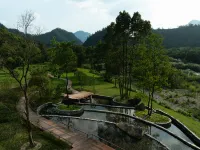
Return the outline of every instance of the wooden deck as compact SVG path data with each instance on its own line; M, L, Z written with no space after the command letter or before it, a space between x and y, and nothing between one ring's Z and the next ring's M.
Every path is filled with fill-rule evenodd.
M93 95L93 93L84 91L81 91L81 92L73 94L69 94L69 99L74 100L78 100L88 98ZM64 94L64 98L66 99L67 95L68 94Z

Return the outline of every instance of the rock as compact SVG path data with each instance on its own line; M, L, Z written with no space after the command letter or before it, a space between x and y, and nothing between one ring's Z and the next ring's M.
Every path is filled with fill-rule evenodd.
M119 128L125 132L129 135L135 138L140 139L142 138L145 132L145 130L143 130L143 128L139 126L134 125L122 122L118 123L117 124L118 128Z
M138 105L141 101L141 99L139 98L132 98L134 99L129 99L128 102L130 105L134 106Z
M136 106L135 105L135 110L144 111L145 110L145 106L144 103L142 103L140 104Z

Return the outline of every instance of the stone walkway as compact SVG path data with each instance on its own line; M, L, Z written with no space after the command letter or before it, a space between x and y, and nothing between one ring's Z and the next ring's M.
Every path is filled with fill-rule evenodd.
M61 125L54 122L43 117L39 116L29 108L30 118L30 120L32 124L49 133L62 140L72 146L72 150L114 150L114 149L106 145L105 144L91 138L87 138L87 135L82 133L76 133L71 131L67 128ZM18 103L17 106L17 108L21 115L25 118L24 111L25 113L25 109L24 98L21 98Z

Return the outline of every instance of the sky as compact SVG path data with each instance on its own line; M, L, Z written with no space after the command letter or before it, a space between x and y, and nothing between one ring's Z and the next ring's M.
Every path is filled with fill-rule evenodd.
M58 27L66 30L71 32L75 32L81 30L88 32L93 33L105 27L115 20L120 11L126 10L132 16L134 12L138 11L142 16L143 19L150 21L154 29L161 28L174 28L179 26L188 24L192 20L200 20L200 11L199 7L200 3L200 0L0 0L0 23L4 24L7 28L17 28L17 21L19 20L19 16L28 10L31 10L34 14L36 18L34 24L35 26L39 26L42 28L43 32L47 32Z

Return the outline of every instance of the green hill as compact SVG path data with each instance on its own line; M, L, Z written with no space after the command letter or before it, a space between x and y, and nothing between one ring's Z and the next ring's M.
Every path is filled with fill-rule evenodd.
M96 32L87 38L87 39L84 43L83 45L86 46L93 46L97 44L99 42L97 41L103 40L103 38L106 33L106 29L105 28L101 30Z
M72 32L68 32L62 29L58 28L55 29L49 32L36 36L35 36L28 34L28 36L29 36L35 40L39 42L48 46L50 45L51 41L53 38L53 37L57 38L55 39L60 42L67 41L73 42L78 45L81 45L82 43ZM10 32L16 34L22 35L25 34L17 29L15 29L7 28ZM0 28L2 27L6 28L3 24L0 23Z
M39 41L44 44L49 45L50 45L51 41L53 38L54 37L55 37L57 41L61 42L66 41L72 41L76 43L74 44L81 45L82 43L72 32L68 32L62 29L58 28L57 28L55 29L50 32L45 33L35 37L36 40Z

